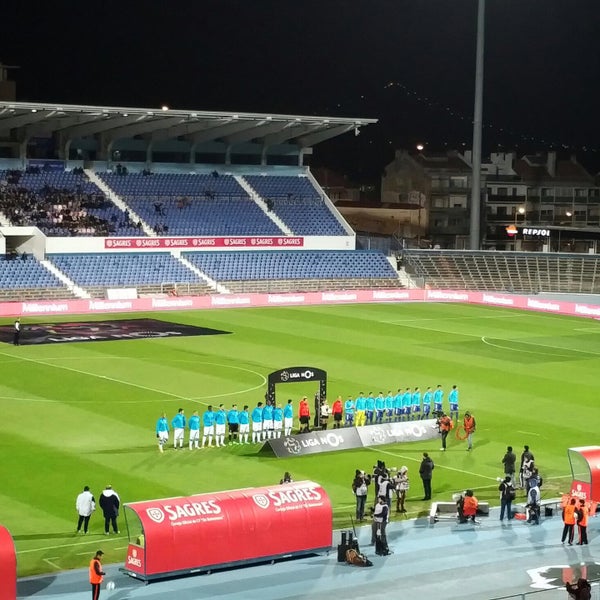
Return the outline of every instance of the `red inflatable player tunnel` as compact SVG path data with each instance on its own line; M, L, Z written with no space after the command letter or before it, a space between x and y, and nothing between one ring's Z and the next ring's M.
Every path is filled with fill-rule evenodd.
M16 600L17 569L16 556L14 543L10 534L6 528L0 525L0 600Z
M573 480L571 487L571 495L583 499L587 502L600 502L600 446L583 446L585 447L568 448L568 455L571 467Z
M276 486L245 489L125 504L124 512L130 540L124 572L139 579L148 580L206 571L214 569L331 550L332 541L332 513L330 500L321 486L309 480Z

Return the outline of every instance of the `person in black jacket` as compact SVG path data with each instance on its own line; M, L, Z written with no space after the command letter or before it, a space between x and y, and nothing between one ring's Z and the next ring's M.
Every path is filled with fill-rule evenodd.
M419 473L421 478L423 482L424 494L423 500L431 500L431 488L432 472L434 468L434 464L432 459L429 456L427 452L424 452L422 461L420 466Z
M511 481L515 481L514 480L516 469L515 467L516 463L516 455L513 451L512 446L508 446L505 454L502 460L505 476L511 477Z
M505 512L508 520L512 520L512 508L511 506L512 502L515 498L515 490L512 484L512 480L510 476L506 476L499 486L501 505L500 520L503 520Z
M120 499L117 493L113 490L111 485L107 485L100 496L99 504L103 512L105 523L105 535L109 535L109 525L112 524L113 532L116 534L120 533L117 524L117 518L119 513Z

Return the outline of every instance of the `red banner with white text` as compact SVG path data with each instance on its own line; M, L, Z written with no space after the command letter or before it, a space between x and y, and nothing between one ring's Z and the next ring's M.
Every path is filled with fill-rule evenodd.
M125 504L126 516L130 535L135 543L129 543L125 569L132 576L147 579L203 571L211 569L327 550L332 546L332 512L329 498L321 486L308 480L269 487L252 488Z
M126 238L104 238L104 250L139 249L148 248L169 249L185 248L189 249L204 248L242 248L247 247L251 248L272 247L304 247L304 237L282 236L252 236L248 237L237 236L233 237L148 237Z

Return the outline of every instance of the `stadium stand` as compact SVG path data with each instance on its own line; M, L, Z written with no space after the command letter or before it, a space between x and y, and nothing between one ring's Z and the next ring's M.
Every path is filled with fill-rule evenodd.
M78 170L68 171L48 171L38 168L31 168L26 171L14 170L0 171L0 210L14 226L36 226L48 236L96 236L117 235L122 236L143 235L139 227L130 220L129 216L105 198L101 191Z
M366 251L277 251L225 252L186 252L182 255L212 279L224 285L232 292L301 291L316 291L330 289L355 289L371 287L400 287L397 274L383 253Z
M67 298L73 298L74 296L61 281L44 268L42 264L31 255L23 255L19 257L0 259L0 299L9 301L14 299L25 300Z
M555 292L570 293L600 293L600 259L595 255L558 253L478 251L426 250L407 250L402 253L401 258L408 273L422 280L425 286L438 289L455 289L527 293Z
M106 288L133 287L137 288L139 294L167 293L176 287L183 293L197 295L211 293L211 288L193 272L169 253L161 253L67 254L52 254L47 256L49 260L79 286L84 289L93 297L104 297Z
M150 174L136 173L124 175L113 173L100 173L100 177L124 202L159 234L178 235L223 235L228 236L261 235L283 235L281 230L248 195L232 175L218 175L213 174L174 174L164 173Z
M306 176L247 175L243 177L251 187L271 206L271 210L297 235L347 235L347 233L331 211L317 190Z

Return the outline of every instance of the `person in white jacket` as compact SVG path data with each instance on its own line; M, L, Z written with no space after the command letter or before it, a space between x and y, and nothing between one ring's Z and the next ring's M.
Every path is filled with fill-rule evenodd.
M76 509L79 515L76 533L80 533L83 524L83 533L87 535L89 522L92 513L95 509L95 501L94 497L90 491L89 486L85 486L82 492L77 496L76 503Z

